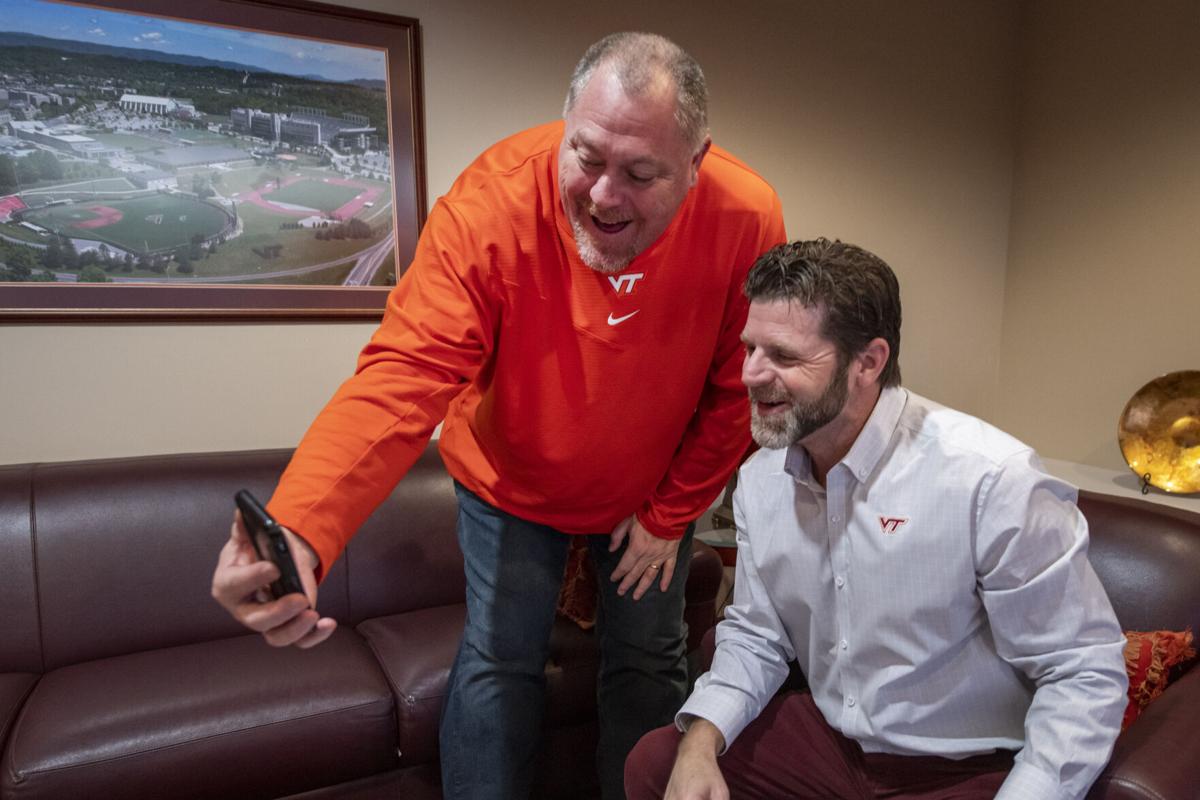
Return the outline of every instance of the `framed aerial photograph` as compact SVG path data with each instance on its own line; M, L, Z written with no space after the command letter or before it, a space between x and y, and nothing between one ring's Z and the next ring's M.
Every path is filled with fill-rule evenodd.
M414 19L298 0L0 0L0 322L46 320L379 318L387 295L411 260L425 212L423 120L418 22Z

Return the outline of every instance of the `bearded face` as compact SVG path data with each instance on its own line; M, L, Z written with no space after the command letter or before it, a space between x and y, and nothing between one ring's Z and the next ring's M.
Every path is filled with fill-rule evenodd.
M840 360L838 367L817 398L792 397L782 385L757 386L749 388L751 404L751 431L753 439L759 446L770 449L786 448L800 441L831 422L840 414L846 403L848 395L847 377L849 362Z
M571 225L580 258L589 268L609 274L620 271L664 234L698 176L699 165L707 151L707 141L697 149L686 140L675 118L676 98L669 79L634 97L626 94L615 74L602 68L590 80L567 115L564 136L559 152L558 177L563 210Z

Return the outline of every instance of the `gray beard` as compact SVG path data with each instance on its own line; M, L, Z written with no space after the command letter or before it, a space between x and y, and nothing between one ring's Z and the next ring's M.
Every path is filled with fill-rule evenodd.
M754 400L777 402L782 399L768 390L750 391L751 405L751 431L754 441L761 447L768 449L780 449L790 447L836 419L844 407L848 396L846 377L848 370L848 362L839 367L819 398L813 401L794 401L790 413L778 414L764 417L759 414Z
M572 218L571 222L578 253L585 265L594 270L604 274L614 274L624 270L637 254L615 256L602 254L595 246L590 236L577 219Z

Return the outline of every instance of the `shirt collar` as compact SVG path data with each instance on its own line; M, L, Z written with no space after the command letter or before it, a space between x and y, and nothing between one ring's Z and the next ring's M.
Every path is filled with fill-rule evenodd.
M908 397L907 391L900 387L889 387L883 389L870 416L850 449L840 462L861 482L874 471L892 439ZM796 479L807 483L812 482L811 465L807 452L797 443L788 448L783 470Z
M793 444L787 448L784 464L784 471L796 480L808 483L812 480L809 456L803 447L797 444Z
M860 482L865 480L875 469L892 439L908 396L907 391L899 387L890 387L883 389L869 418L849 451L841 461Z

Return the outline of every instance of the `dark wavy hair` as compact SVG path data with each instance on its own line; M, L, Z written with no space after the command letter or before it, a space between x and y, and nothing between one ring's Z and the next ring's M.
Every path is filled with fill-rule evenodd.
M890 347L889 359L880 376L881 387L898 386L901 381L899 358L901 318L901 305L898 281L893 271L882 259L856 245L820 238L778 245L760 257L750 271L744 286L744 293L751 302L785 300L823 311L822 335L834 342L843 363L862 351L873 338L883 338Z

